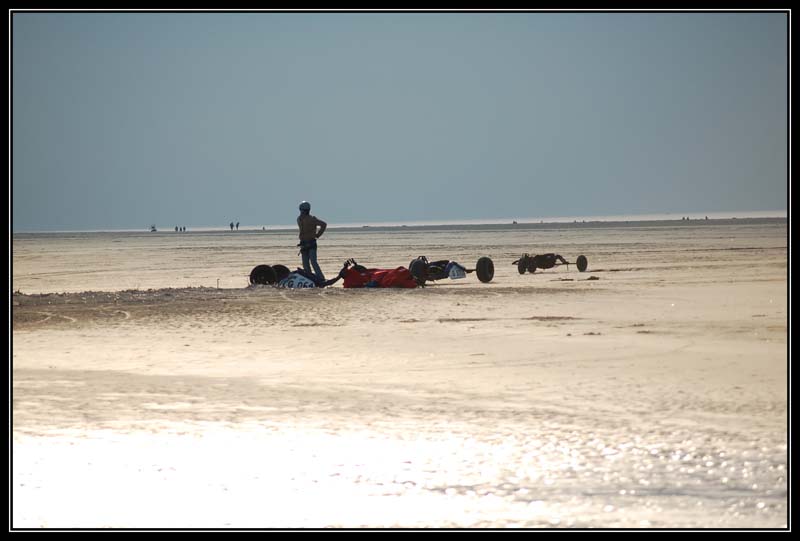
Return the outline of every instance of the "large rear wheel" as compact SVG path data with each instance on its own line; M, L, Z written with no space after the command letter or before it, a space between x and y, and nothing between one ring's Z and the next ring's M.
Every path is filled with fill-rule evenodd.
M417 258L409 263L409 270L411 274L421 286L424 284L427 278L427 270L428 264L425 260L421 258Z
M478 261L476 265L476 272L478 277L481 282L486 283L490 282L493 278L494 274L494 265L492 260L488 257L481 257Z
M275 272L276 276L275 281L279 282L288 276L291 272L288 267L283 265L279 264L277 265L273 265L272 267Z
M270 265L259 265L252 269L250 276L250 283L263 285L276 283L276 272Z
M588 263L587 259L584 255L580 255L577 259L576 261L576 265L579 271L583 272L587 269Z

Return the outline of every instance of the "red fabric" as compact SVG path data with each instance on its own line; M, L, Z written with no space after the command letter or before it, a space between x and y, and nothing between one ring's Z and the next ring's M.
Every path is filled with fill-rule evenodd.
M343 286L345 288L359 288L364 286L370 279L370 271L368 270L362 273L357 271L353 268L348 268L345 272Z
M375 287L386 288L396 287L397 288L414 288L418 285L416 281L410 273L405 267L399 267L395 269L368 269L362 273L350 267L345 273L343 286L346 288L360 288L365 287L370 282L375 282Z

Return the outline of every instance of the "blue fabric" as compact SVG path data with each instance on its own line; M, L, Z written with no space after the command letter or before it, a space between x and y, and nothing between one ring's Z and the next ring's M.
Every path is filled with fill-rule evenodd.
M314 282L322 282L326 280L317 261L317 253L316 240L312 241L304 241L301 246L301 252L303 268L307 273L311 274L313 266ZM307 245L313 241L313 248Z

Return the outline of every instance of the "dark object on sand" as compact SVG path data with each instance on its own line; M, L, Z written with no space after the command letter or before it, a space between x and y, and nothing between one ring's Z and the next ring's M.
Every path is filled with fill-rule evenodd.
M281 281L288 276L291 272L288 267L280 264L274 265L261 264L253 268L250 274L249 279L251 284L271 285Z
M276 274L276 281L278 282L282 280L288 276L291 272L289 268L281 264L277 264L272 266L272 267Z
M479 280L484 283L488 283L493 279L494 273L494 265L492 260L488 257L482 257L478 260L474 269L468 269L454 261L448 260L442 260L430 262L425 256L420 256L410 262L408 269L420 285L424 285L425 281L434 281L446 278L456 279L465 277L467 273L476 272Z
M293 289L322 288L330 286L344 278L344 288L413 288L419 285L406 268L400 267L393 269L380 269L374 268L368 269L359 264L353 259L348 259L344 264L337 276L328 280L320 279L315 275L299 268L294 271L283 265L259 265L253 268L250 274L250 284L255 285L272 285L277 287Z
M523 274L526 272L534 273L537 269L549 269L558 266L571 264L558 254L552 253L531 256L532 255L525 253L519 259L511 263L517 266L519 274ZM584 272L588 266L588 259L583 255L579 255L575 263L580 272Z
M251 284L260 284L262 285L273 284L277 282L277 274L275 269L269 265L263 264L255 267L252 270L249 277Z
M446 278L455 279L465 278L468 273L476 272L480 281L485 283L491 281L494 275L494 266L490 257L482 257L477 261L475 269L467 269L455 261L445 260L430 262L424 257L419 257L411 262L408 269L401 267L390 269L366 268L352 259L347 260L336 277L330 280L321 280L314 275L299 269L292 271L284 265L258 265L250 271L249 280L251 285L273 285L290 288L325 287L332 285L340 279L344 279L344 288L364 287L375 288L395 287L408 288L422 286L427 282Z

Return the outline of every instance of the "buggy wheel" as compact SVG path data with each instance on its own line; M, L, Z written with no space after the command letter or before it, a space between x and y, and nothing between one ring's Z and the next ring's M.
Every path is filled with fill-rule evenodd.
M417 281L421 285L425 283L427 276L427 269L428 265L423 259L417 258L409 263L409 270L411 274Z
M279 264L277 265L273 265L272 267L275 272L276 276L275 281L279 282L288 276L291 272L288 267L283 265Z
M517 262L517 266L519 274L523 274L526 272L528 263L528 256L523 254Z
M576 265L579 271L583 272L587 269L588 263L587 259L584 255L580 255L577 259L576 261Z
M262 285L275 283L276 279L276 272L270 265L259 265L252 269L250 276L250 283L253 284L263 284Z
M481 257L478 261L476 265L476 270L478 277L480 281L486 283L490 282L493 278L494 274L494 268L493 261L488 257Z

